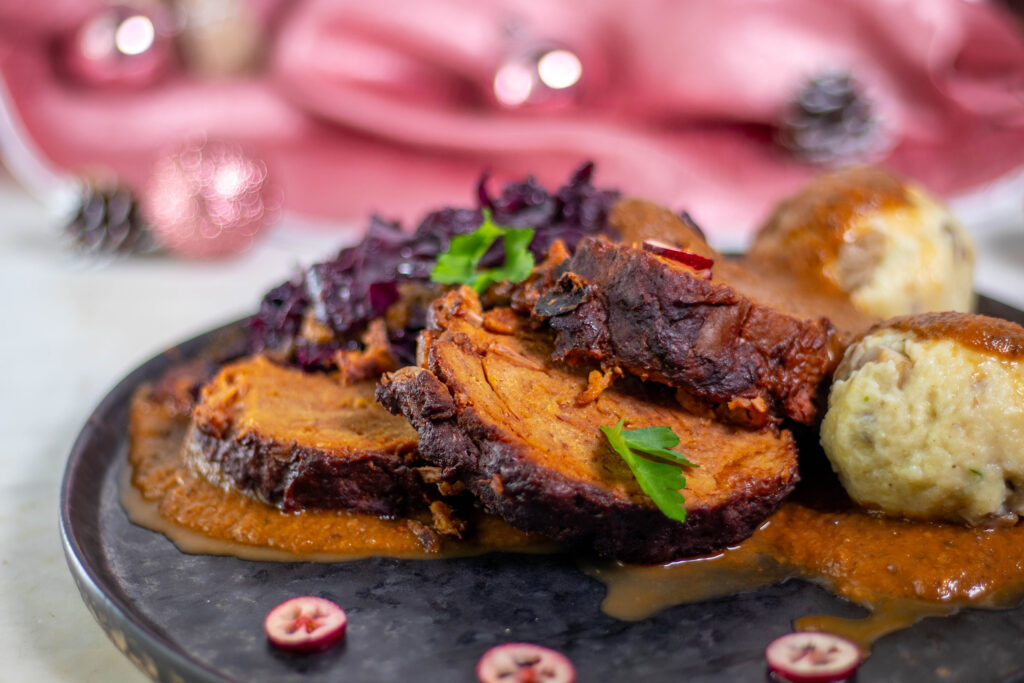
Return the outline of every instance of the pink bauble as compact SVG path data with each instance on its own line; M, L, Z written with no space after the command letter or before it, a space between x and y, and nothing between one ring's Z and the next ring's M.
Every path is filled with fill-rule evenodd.
M166 6L156 3L135 4L123 3L101 8L63 41L59 55L64 69L72 80L90 87L145 87L158 82L169 70L174 59L174 22Z
M493 101L502 108L545 113L578 105L586 82L592 86L593 76L589 71L584 79L584 63L576 52L564 45L549 42L532 45L519 46L508 53L496 69L492 83Z
M158 160L143 196L143 206L155 237L162 247L174 254L197 259L222 258L240 253L250 246L266 223L277 213L277 203L268 187L268 176L265 164L244 152L240 146L229 143L203 140L190 143Z

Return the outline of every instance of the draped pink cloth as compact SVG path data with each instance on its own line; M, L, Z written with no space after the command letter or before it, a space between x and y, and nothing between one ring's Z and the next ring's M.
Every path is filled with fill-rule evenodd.
M140 185L168 144L205 132L207 136L243 142L266 160L290 210L330 220L359 220L371 211L406 219L441 204L470 204L473 180L488 168L497 182L531 172L548 185L560 182L584 158L598 162L597 182L689 210L712 235L734 242L748 234L773 203L816 171L773 143L773 130L785 106L806 78L826 69L848 69L868 91L889 140L881 161L946 196L969 190L1024 165L1024 32L1019 22L997 4L959 0L594 0L461 0L345 2L322 0L253 3L267 30L266 64L249 76L206 82L179 68L154 85L141 89L90 89L61 75L51 46L97 8L92 0L0 0L0 69L20 118L36 146L56 165L77 171L105 165ZM541 111L505 109L494 103L491 87L496 69L514 52L540 44L563 44L580 56L584 69L577 99L563 107Z

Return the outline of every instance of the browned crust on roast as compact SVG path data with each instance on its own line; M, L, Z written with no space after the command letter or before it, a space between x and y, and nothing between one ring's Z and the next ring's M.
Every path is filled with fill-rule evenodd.
M420 455L445 471L445 476L462 482L488 510L521 529L540 532L571 547L591 547L600 554L630 562L657 563L709 553L745 539L778 505L797 482L795 446L789 433L752 432L720 425L687 413L671 400L671 392L633 380L603 393L594 403L581 407L571 401L576 391L586 387L586 374L550 362L550 344L535 338L505 337L474 328L469 322L448 320L449 328L424 337L427 368L404 368L383 378L376 397L389 411L404 415L418 431ZM684 436L684 454L702 461L705 472L690 469L686 498L687 520L681 524L663 515L643 493L622 460L605 443L598 427L615 423L619 412L627 419L627 427L669 422ZM537 420L552 425L550 434L538 432ZM715 457L729 463L716 472ZM523 368L523 377L514 377L515 367ZM549 412L548 404L560 406L554 415ZM713 476L722 488L708 486ZM518 388L537 385L536 393ZM706 439L706 450L694 446ZM545 375L552 383L541 386Z
M225 438L216 438L194 425L186 438L186 459L211 479L228 480L234 486L286 511L308 509L344 509L390 517L398 517L423 504L420 481L414 470L395 454L367 452L342 454L284 443L257 433L230 434Z
M587 294L576 308L549 317L549 325L557 332L555 358L572 363L593 363L621 367L645 379L655 380L681 389L701 399L724 407L720 414L754 426L786 417L808 425L816 421L824 384L840 359L844 343L831 323L825 317L803 318L751 299L715 277L717 265L712 267L713 280L696 278L691 270L670 260L627 245L615 245L602 238L584 238L574 255L560 265L560 279L549 291L565 284L565 278L576 278L575 288L585 287ZM536 304L533 312L543 318L546 311Z
M818 250L797 250L783 262L752 255L756 246L742 259L730 258L715 251L700 234L673 212L650 201L639 199L628 199L617 202L610 214L610 224L623 238L623 242L639 246L644 239L653 239L675 245L714 260L713 280L727 284L747 298L764 305L774 307L796 317L809 318L827 317L845 339L858 334L879 321L877 317L860 311L851 301L848 292L831 287L823 287L818 280L805 277L807 269L821 264L827 252ZM858 191L880 201L897 201L892 177L878 177L881 172L866 170L862 174L850 173L845 183L868 183L868 187L852 188L837 201L865 202ZM874 181L864 179L868 176L877 177ZM900 186L898 196L904 196Z
M334 388L331 378L279 366L260 356L229 364L204 389L184 446L188 465L216 483L232 486L288 511L310 508L344 509L384 516L401 516L425 504L421 479L415 469L415 432L373 402L374 381ZM356 422L373 422L377 430L364 438L354 433L346 440L346 432L318 430L317 425L336 424L348 415ZM286 395L302 396L301 400L277 400Z

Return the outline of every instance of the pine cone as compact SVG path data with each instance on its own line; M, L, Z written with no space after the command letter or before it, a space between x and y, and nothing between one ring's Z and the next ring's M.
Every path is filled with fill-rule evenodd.
M1024 0L1004 0L1003 4L1004 4L1020 19L1024 19Z
M812 163L828 165L862 160L881 147L881 132L870 102L863 93L858 82L848 74L840 72L827 72L810 79L798 92L782 119L778 135L778 142L799 158Z
M141 214L136 197L128 188L118 184L85 183L76 214L65 227L65 234L74 247L84 252L95 255L140 254L154 251L157 245L150 232L148 224Z

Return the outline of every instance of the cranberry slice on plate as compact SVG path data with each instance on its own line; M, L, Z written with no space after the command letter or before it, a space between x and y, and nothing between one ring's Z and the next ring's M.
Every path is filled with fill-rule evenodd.
M570 660L559 652L530 643L507 643L490 648L477 663L476 672L480 683L575 683L575 670Z
M290 599L273 608L267 615L264 622L264 628L271 643L276 647L296 653L309 653L323 651L337 644L345 635L347 616L339 606L329 600L312 596L303 596Z
M861 663L862 656L859 647L846 639L828 633L807 631L787 634L775 640L767 646L765 653L769 668L779 679L793 683L828 683L845 680L853 674Z
M689 266L706 278L710 278L710 270L714 261L697 253L654 240L647 239L642 242L643 249L649 252Z

